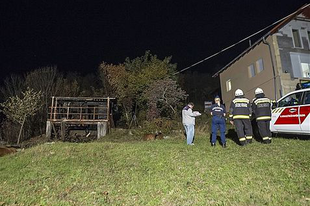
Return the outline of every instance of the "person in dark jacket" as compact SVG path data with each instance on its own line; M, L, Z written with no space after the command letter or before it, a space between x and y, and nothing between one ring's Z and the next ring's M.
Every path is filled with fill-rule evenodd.
M253 99L252 106L253 113L257 123L259 133L262 138L263 142L267 144L271 143L271 133L270 129L271 113L271 108L272 104L270 99L266 97L262 89L258 87L255 91L255 98Z
M215 98L215 105L214 103L211 107L212 123L211 129L212 127L212 133L211 146L215 146L216 144L217 132L218 128L220 130L220 134L222 146L224 148L226 148L226 140L225 135L226 127L225 118L226 114L226 110L224 105L219 102L221 101L218 95Z
M235 126L236 131L239 139L240 145L243 146L247 144L252 142L252 134L253 136L251 121L250 122L251 110L250 101L246 98L245 98L242 90L238 88L235 92L235 97L231 103L230 108L230 116L229 114L230 123Z

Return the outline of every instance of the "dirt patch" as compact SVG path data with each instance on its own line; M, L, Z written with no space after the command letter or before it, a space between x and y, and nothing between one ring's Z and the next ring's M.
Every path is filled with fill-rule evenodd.
M12 147L0 146L0 157L13 153L16 153L17 151L17 149Z

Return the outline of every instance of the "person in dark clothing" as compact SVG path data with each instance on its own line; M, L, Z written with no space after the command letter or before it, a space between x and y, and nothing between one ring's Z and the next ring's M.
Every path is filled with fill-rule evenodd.
M251 110L250 101L246 98L245 98L242 90L238 88L235 92L235 97L231 103L230 108L230 116L229 114L230 123L235 126L236 131L239 139L240 145L243 146L247 144L252 142L252 136L253 134L252 127L250 119L251 114Z
M271 105L272 107L271 101L269 98L265 97L265 95L262 89L258 87L255 91L255 98L253 99L252 106L253 113L256 120L260 136L262 137L263 143L267 144L271 143L272 138L271 137L270 125L271 117Z
M214 103L211 107L212 123L211 129L212 127L212 133L211 146L215 146L216 142L217 132L218 128L220 130L220 134L222 146L224 148L226 148L226 140L225 136L226 126L225 120L226 110L223 104L220 104L220 100L219 96L216 96L215 99L215 105Z

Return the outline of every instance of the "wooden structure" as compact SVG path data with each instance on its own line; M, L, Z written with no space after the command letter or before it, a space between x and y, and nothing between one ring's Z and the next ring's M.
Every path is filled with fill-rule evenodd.
M96 129L97 133L97 138L105 136L110 126L113 119L111 111L111 100L114 100L116 98L87 97L52 97L52 100L48 115L46 130L46 136L49 138L53 137L60 138L64 141L69 134L70 136L70 130L83 130L88 132L85 132L85 137L91 133L87 131Z

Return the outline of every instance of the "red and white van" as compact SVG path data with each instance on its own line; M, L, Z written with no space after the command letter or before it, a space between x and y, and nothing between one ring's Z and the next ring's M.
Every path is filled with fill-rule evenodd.
M276 133L281 133L298 134L305 135L310 134L310 88L306 88L308 89L303 89L294 91L290 93L279 99L276 103L275 107L272 111L272 117L270 125L271 132Z

